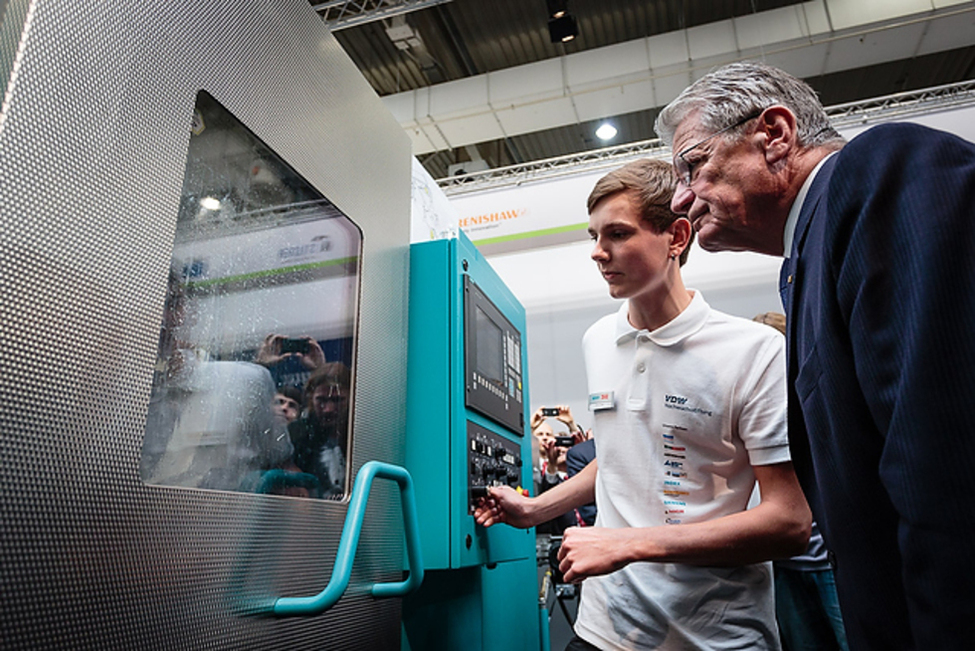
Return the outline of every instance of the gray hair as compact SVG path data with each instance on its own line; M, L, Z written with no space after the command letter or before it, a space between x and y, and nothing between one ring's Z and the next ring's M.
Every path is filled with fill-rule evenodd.
M737 62L719 68L709 73L688 87L659 113L655 122L655 131L668 146L672 146L675 132L681 122L693 114L697 115L700 125L707 130L716 132L751 114L775 105L786 106L796 117L799 146L806 149L825 145L842 146L844 139L832 126L814 90L806 83L779 69L757 62Z

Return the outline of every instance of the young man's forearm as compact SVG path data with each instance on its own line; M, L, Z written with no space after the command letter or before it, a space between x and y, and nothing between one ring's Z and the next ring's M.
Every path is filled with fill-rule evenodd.
M577 507L591 503L595 500L595 482L597 471L597 462L595 459L584 468L580 472L541 494L532 500L531 512L534 523L532 526L551 520Z

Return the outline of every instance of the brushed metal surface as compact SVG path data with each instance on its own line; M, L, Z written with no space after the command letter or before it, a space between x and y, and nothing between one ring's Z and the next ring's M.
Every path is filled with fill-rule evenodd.
M206 89L363 229L364 234L352 468L374 459L401 464L404 416L410 167L409 141L304 0L115 2L10 1L23 31L1 29L4 94L0 124L0 604L0 647L43 649L230 649L253 648L398 649L400 601L376 601L364 594L364 585L401 577L402 527L395 487L377 486L370 503L349 591L330 612L312 619L277 619L242 615L238 608L277 595L298 596L318 592L328 581L347 504L146 485L139 479L139 462L194 101L198 89Z

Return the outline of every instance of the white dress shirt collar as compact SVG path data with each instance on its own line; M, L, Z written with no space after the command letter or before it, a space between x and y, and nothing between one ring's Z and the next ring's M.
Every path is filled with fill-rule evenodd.
M815 178L825 162L838 152L831 152L819 162L806 179L801 187L797 196L793 203L786 221L784 231L784 242L783 257L790 258L796 228L800 212L809 190Z

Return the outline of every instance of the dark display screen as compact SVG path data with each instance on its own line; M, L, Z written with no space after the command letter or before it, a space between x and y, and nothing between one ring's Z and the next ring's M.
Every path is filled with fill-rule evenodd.
M493 322L481 308L477 306L476 311L477 345L476 350L476 371L499 386L504 386L503 330Z
M464 275L465 292L464 327L466 406L504 426L519 435L524 435L523 389L521 361L522 351L522 335L498 307L470 277Z

